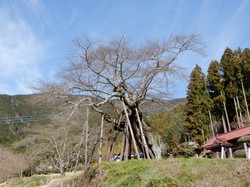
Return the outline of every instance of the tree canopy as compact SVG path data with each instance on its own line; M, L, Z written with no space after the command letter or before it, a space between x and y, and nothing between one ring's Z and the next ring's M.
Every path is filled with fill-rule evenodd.
M180 54L191 51L202 54L204 47L199 35L194 34L185 36L179 35L171 37L167 40L157 41L147 41L138 47L135 47L130 43L125 34L123 34L119 37L108 41L97 41L87 38L74 40L75 47L72 52L68 57L69 61L68 65L60 71L59 75L61 82L57 83L42 83L41 91L57 95L74 94L91 96L91 100L90 104L95 110L104 115L106 120L113 123L116 127L120 126L121 120L121 116L125 116L122 119L126 118L125 124L129 127L127 131L124 125L124 131L129 141L134 140L134 150L138 145L139 151L146 153L148 151L151 159L155 157L155 151L147 133L146 126L142 119L142 114L139 106L147 99L162 98L167 94L165 89L168 85L168 76L173 75L180 74L180 66L176 65L175 62ZM106 103L111 103L116 111L116 115L111 115L100 107ZM120 101L119 107L116 106L114 100ZM80 99L77 104L79 105L84 99ZM131 148L131 141L129 145Z
M200 67L196 66L192 72L190 78L190 83L188 86L188 92L187 97L188 101L187 106L186 127L193 140L199 139L201 130L201 128L208 127L209 123L211 123L216 132L219 133L226 132L236 128L241 127L250 123L249 113L248 108L250 87L249 82L250 53L248 48L243 50L239 49L234 51L227 47L221 57L220 63L216 60L212 60L209 66L207 75L203 74ZM211 112L210 121L208 121L208 112ZM206 92L206 88L209 94L209 98ZM223 131L221 130L223 125Z
M190 82L188 86L187 98L186 115L186 121L185 126L188 130L188 135L190 139L199 143L203 143L209 135L209 118L208 109L211 108L211 100L208 93L206 83L205 77L206 77L201 68L197 65L196 66L193 70L190 76Z

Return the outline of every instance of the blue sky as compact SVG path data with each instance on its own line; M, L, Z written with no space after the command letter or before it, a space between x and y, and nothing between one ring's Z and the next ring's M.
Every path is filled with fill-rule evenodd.
M186 68L185 73L189 76L196 63L200 65L205 73L210 62L215 59L219 60L225 48L229 47L233 49L250 47L250 1L246 0L130 0L16 0L0 0L0 94L7 94L12 95L33 93L28 87L34 81L38 79L46 80L53 80L54 75L67 61L65 57L72 47L71 41L77 37L87 36L92 38L108 40L113 37L118 36L121 32L126 31L130 39L137 44L149 39L163 39L176 34L187 34L196 33L201 34L206 46L206 57L193 54L187 54L177 62ZM188 83L185 79L175 80L175 86L168 88L174 93L172 98L185 97Z

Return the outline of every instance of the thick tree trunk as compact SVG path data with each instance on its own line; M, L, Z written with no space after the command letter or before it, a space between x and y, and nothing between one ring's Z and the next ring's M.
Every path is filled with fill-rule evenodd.
M123 108L126 116L128 128L129 136L131 136L131 139L133 144L129 143L130 149L129 147L129 151L131 152L131 145L133 145L134 150L138 159L140 159L140 154L138 153L143 153L145 158L149 159L152 158L152 159L156 157L154 157L154 152L151 145L149 143L148 133L146 133L145 129L143 126L142 117L137 105L132 105L126 106L126 103L123 99L122 101ZM129 158L130 157L130 153L127 153L129 154Z
M137 106L132 108L130 108L131 113L130 114L130 120L132 123L133 132L134 132L136 138L136 142L140 151L140 152L144 153L144 157L147 157L146 149L147 150L149 157L148 155L148 159L154 159L155 157L154 151L152 148L154 147L149 144L149 139L148 135L149 135L145 130L145 128L143 128L142 118L142 114L141 116ZM140 121L142 126L142 132L140 129ZM137 110L138 110L138 117L137 114L136 109ZM144 141L145 139L145 143Z
M124 102L123 103L124 110L126 117L129 130L133 143L133 145L137 156L138 155L139 157L139 151L138 153L137 145L134 133L130 119L128 114L127 109ZM137 158L140 160L140 157Z

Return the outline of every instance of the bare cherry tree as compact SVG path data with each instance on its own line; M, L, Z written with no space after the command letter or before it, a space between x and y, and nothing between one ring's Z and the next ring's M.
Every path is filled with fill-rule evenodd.
M68 96L64 95L57 95L57 102L54 97L54 104L60 102L62 103L56 105L61 112L57 111L57 114L52 114L50 120L52 125L49 126L48 129L44 129L43 136L40 137L43 143L38 142L40 147L42 148L39 154L44 160L48 160L52 163L53 167L59 170L62 176L64 175L68 168L74 165L76 171L81 156L83 153L83 149L87 150L89 148L84 146L84 140L87 135L86 134L86 117L85 111L88 105L88 98L86 98L79 100L76 98L71 97L70 102ZM70 104L65 105L65 101ZM85 155L86 158L89 155ZM78 105L81 104L81 106Z
M124 33L119 37L109 41L94 41L87 38L74 40L75 47L69 57L69 64L58 74L62 81L58 84L44 84L46 91L51 91L57 94L67 94L88 95L93 97L91 106L105 117L105 121L111 122L114 126L128 132L124 133L128 141L122 146L128 146L129 152L131 151L131 145L137 152L142 151L148 159L156 157L147 131L147 127L143 120L141 109L141 105L147 100L162 97L166 94L166 87L168 86L169 76L180 74L181 67L174 63L179 55L189 51L197 53L203 53L203 45L199 36L194 34L186 36L174 36L167 40L159 41L147 41L138 47L134 47L127 39ZM112 115L104 110L101 106L108 103L114 106L116 102L114 100L119 101L119 107L115 107L117 115ZM126 119L125 125L121 125L121 116Z

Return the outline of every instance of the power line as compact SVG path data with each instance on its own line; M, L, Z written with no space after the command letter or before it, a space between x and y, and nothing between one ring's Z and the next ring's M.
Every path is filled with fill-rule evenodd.
M39 121L43 120L50 119L50 115L44 114L40 114L36 115L28 115L22 116L12 117L8 117L0 118L0 124L4 124L19 123L26 122L35 121Z

